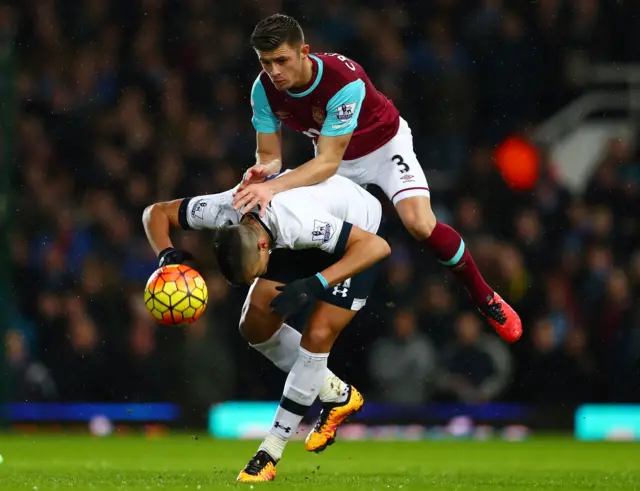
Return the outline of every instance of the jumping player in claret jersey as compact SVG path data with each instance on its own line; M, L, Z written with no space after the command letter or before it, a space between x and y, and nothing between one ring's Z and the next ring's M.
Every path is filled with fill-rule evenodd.
M484 280L460 235L448 225L438 222L431 208L429 188L423 171L414 152L411 130L392 102L375 88L361 66L354 61L339 54L311 54L298 21L288 16L275 13L258 23L251 36L251 43L257 54L263 69L253 84L251 95L253 114L252 122L257 132L257 163L247 171L234 197L234 209L243 211L259 206L262 214L275 194L290 189L320 182L337 173L361 185L376 184L382 189L395 206L404 225L414 238L424 243L434 256L462 282L479 311L504 340L515 343L522 335L522 324L518 315ZM268 176L281 170L281 128L283 124L312 138L316 157L278 179L264 180Z

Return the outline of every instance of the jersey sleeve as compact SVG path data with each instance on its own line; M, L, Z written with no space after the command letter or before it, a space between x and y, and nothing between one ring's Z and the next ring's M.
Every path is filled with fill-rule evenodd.
M352 225L322 210L318 210L306 204L292 201L284 203L272 202L272 212L278 218L273 221L277 224L277 246L292 249L302 249L317 248L329 253L341 255L344 253Z
M240 219L238 212L232 206L233 195L235 188L222 193L186 198L182 201L179 208L178 217L181 228L185 230L194 230L211 229L231 224L238 224Z
M251 93L251 103L253 114L252 123L256 131L262 133L274 133L280 129L280 122L272 111L259 75L253 85Z
M328 136L339 136L347 134L353 131L357 128L357 121L366 94L366 90L364 82L360 78L347 84L332 97L327 104L326 109L326 118L322 127L321 134Z

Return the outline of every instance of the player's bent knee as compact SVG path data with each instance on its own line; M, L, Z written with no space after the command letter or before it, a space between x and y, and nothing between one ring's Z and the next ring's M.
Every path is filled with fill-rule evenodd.
M421 241L426 240L430 237L435 227L436 223L435 216L433 216L433 221L428 218L421 218L414 221L407 225L407 229L414 238Z
M238 326L240 333L245 340L250 343L254 344L261 341L256 341L257 332L257 326L259 322L259 316L255 313L250 305L244 308L241 316L239 322Z
M319 325L312 326L314 327L309 326L302 335L301 346L309 351L317 353L324 353L330 351L332 345L334 340L334 335L331 329L328 325L323 326Z
M266 341L272 337L282 325L283 319L275 315L271 312L266 312L250 304L247 309L243 309L243 313L239 322L239 330L243 338L250 344L258 344Z
M284 319L272 311L269 304L274 295L275 290L270 284L257 282L251 288L249 292L242 308L239 324L239 330L243 338L250 344L258 344L267 341L282 325Z
M341 332L353 319L358 311L343 308L324 302L318 302L302 335L301 343L301 347L315 353L328 353L331 349L335 341Z
M321 322L313 322L309 324L303 333L301 341L301 346L309 351L319 353L325 353L330 351L337 337L342 329L333 326L328 322Z
M416 199L410 198L397 203L398 212L405 227L410 234L417 240L425 240L430 237L436 225L436 217L432 210L428 199Z

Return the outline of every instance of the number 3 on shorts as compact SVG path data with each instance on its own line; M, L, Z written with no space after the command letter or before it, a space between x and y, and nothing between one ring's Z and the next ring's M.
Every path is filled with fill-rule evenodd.
M405 173L409 172L410 168L408 164L406 163L401 155L395 155L392 157L392 161L395 162L398 167L401 174L405 174Z

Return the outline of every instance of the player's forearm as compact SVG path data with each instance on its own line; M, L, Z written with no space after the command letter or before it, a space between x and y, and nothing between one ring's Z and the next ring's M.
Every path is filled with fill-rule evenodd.
M262 157L258 154L257 163L261 164L267 167L269 175L279 173L282 167L282 162L280 157L275 158L270 156Z
M256 163L266 166L269 171L269 175L280 172L282 164L282 158L281 135L280 131L273 133L264 133L258 132L256 140Z
M142 220L146 235L149 242L156 255L168 247L173 247L170 237L171 220L160 204L157 203L148 207L144 210Z
M273 189L275 194L292 189L317 184L326 180L335 174L341 161L334 161L325 156L319 155L318 156L279 178L272 181Z
M389 244L382 238L376 235L370 234L367 239L361 239L348 244L347 248L343 257L338 261L323 271L321 273L327 282L329 286L334 286L372 266L389 255L391 251Z

